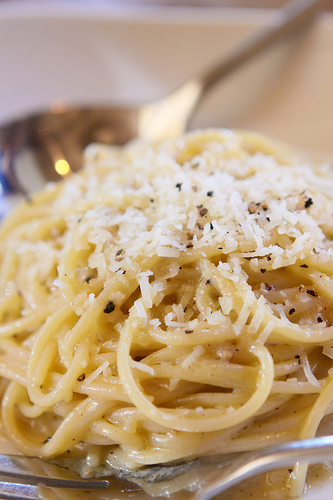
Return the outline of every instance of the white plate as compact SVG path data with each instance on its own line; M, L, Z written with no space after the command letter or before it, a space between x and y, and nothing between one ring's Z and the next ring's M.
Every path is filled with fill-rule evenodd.
M208 66L220 57L249 31L272 20L272 11L202 8L155 8L131 9L111 6L107 2L17 1L1 0L0 8L0 123L24 113L48 106L52 102L138 104L159 98L173 90L201 68ZM200 106L190 127L219 126L256 129L303 149L333 154L333 14L323 14L313 26L300 36L271 50L234 74L229 79L215 87ZM326 484L306 495L306 500L328 500L332 498L333 486Z

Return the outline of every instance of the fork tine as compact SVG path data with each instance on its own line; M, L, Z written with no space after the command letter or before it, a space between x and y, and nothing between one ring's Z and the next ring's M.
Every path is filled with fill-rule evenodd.
M19 484L15 483L7 482L0 481L0 493L1 499L20 500L41 500L39 493L39 488L36 486Z
M109 487L109 481L105 480L97 480L83 479L64 468L35 457L30 457L15 455L6 455L0 454L0 476L13 477L16 484L40 485L60 488L83 489L97 489Z

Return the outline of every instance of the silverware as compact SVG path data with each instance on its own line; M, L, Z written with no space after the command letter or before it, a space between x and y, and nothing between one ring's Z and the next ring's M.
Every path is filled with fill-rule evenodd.
M68 470L45 460L35 457L29 457L22 455L12 455L0 454L0 476L5 476L9 478L14 478L16 482L27 481L31 485L40 485L52 487L76 489L93 489L106 488L109 484L107 480L85 480Z
M263 473L283 467L293 466L297 462L312 464L316 464L328 461L333 461L333 436L324 436L311 439L295 441L253 452L241 454L235 460L232 465L220 470L216 469L206 475L204 482L191 497L191 500L210 500L220 493L245 480Z
M139 108L95 107L72 108L68 107L49 110L19 119L0 126L0 159L1 163L0 180L4 194L27 194L41 187L49 180L56 180L66 173L78 170L82 163L82 151L91 142L122 144L135 137L157 140L177 136L184 131L188 122L198 103L209 89L218 81L270 46L308 24L322 5L325 0L292 0L274 14L271 24L247 37L214 67L194 77L166 98ZM35 183L31 175L27 176L25 162L20 167L19 154L26 146L30 147L36 157L37 170L34 174Z
M193 486L193 479L189 485L189 491L184 492L184 497L188 500L210 500L220 493L241 482L252 477L278 468L292 466L297 462L312 464L327 461L333 461L333 435L295 441L253 452L233 454L227 457L214 458L211 463L207 462L204 466L194 462L196 480ZM109 493L102 494L104 498L111 498L118 493L111 488L109 479L100 479L96 480L82 479L68 470L38 458L12 455L0 455L0 479L9 478L5 481L0 481L0 498L21 499L44 499L41 487L64 488L94 490L94 499L99 499L97 490L101 490L110 486ZM167 495L170 500L174 498L173 494L169 496L162 483L162 495ZM184 469L180 467L180 475L185 474L191 471L191 467ZM134 490L128 487L128 498L132 498ZM126 493L126 486L123 482L122 494ZM70 469L71 459L67 459L66 464ZM77 467L73 459L73 470ZM146 493L144 499L151 496ZM125 478L130 479L129 474ZM148 468L147 477L150 473Z

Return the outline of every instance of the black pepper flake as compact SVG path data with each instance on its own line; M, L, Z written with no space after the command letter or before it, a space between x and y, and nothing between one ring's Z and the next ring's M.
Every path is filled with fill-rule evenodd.
M193 248L193 243L191 242L187 244L186 248Z
M295 308L294 307L289 310L289 315L293 315L291 314L295 313Z
M210 230L213 230L214 228L213 224L210 222Z
M312 198L308 197L305 199L304 206L306 209L310 207L312 204L313 206L313 202Z
M265 273L266 271L266 269L265 268L261 268L260 271L261 273Z
M206 208L200 208L199 210L199 214L202 218L203 217L208 213L208 209Z
M300 359L300 355L295 355L295 359L299 360L298 361L298 364L302 364L302 360Z
M206 282L206 284L211 284L212 280L211 279L207 279Z
M104 310L104 313L108 314L114 311L115 307L115 305L113 301L109 301Z
M48 443L51 439L51 436L50 436L44 440L43 443L44 444Z
M273 286L271 284L267 283L265 283L265 287L267 291L271 291L273 288Z
M82 381L85 379L85 373L82 373L81 375L77 377L77 381L81 382Z
M266 259L268 260L266 261L271 261L271 257L269 256L268 255Z
M268 217L266 217L266 219L269 223L270 222L270 218Z
M125 274L126 272L126 270L122 270L121 268L117 268L115 272L117 274L121 273L119 274Z
M181 191L182 183L178 183L177 182L176 187L178 190L179 191Z
M300 267L303 268L308 268L308 265L306 264L301 264Z
M319 315L317 318L317 323L322 323L324 321L323 318L322 319Z
M307 295L308 294L312 296L315 297L317 296L317 294L314 290L310 289L308 289L307 291Z
M116 256L122 255L121 254L123 251L123 249L121 249L116 252Z
M293 470L294 469L288 469L288 473L291 474Z
M193 333L194 330L186 329L185 332L185 334L188 334Z
M213 191L208 191L207 194L208 197L212 197L214 193Z
M153 198L149 200L151 201L149 202L154 203L155 200Z

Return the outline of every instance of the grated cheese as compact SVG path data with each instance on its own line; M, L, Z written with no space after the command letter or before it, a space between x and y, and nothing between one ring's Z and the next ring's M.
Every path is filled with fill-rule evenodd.
M328 356L329 358L333 359L333 347L331 346L324 346L322 351L324 355Z
M132 359L130 359L130 364L131 368L134 368L140 370L149 374L153 376L155 375L155 370L150 366L144 363L136 361Z
M195 347L191 353L181 362L181 367L184 368L188 368L197 361L204 352L205 350L203 346L199 345L200 346Z
M102 373L109 367L109 362L106 360L87 377L85 379L83 383L82 384L83 386L87 386L92 382Z
M254 270L257 264L254 258L270 254L272 268L277 269L293 262L309 243L320 251L330 251L324 245L324 236L316 220L325 221L325 201L317 194L320 177L307 164L284 165L272 156L266 155L260 150L251 154L246 152L233 157L227 152L242 148L242 136L226 130L209 130L190 133L187 140L195 141L195 136L200 137L201 150L182 165L177 162L176 155L177 147L171 141L150 148L140 142L133 142L123 150L94 145L95 155L87 154L86 163L87 170L99 163L107 162L111 167L100 185L97 177L85 190L78 179L73 178L57 201L62 207L64 203L80 202L83 197L87 200L96 198L96 192L101 199L111 191L124 209L119 211L104 206L96 206L87 212L82 223L82 232L89 233L88 241L97 246L88 264L102 272L109 265L114 273L117 269L112 263L103 261L108 255L107 248L111 241L125 248L125 253L155 255L165 258L177 258L188 249L187 232L193 232L191 242L194 249L203 249L208 245L222 246L224 255L234 252L252 259L251 265ZM299 202L304 192L315 201L316 213L312 207L307 211ZM121 175L116 167L121 161ZM206 192L213 192L214 196L208 197ZM205 135L207 140L207 155L205 148ZM187 142L177 141L185 147ZM77 225L77 218L71 222ZM230 275L229 279L238 279Z
M300 357L305 375L310 384L317 387L320 387L320 383L313 373L307 356L303 353Z

